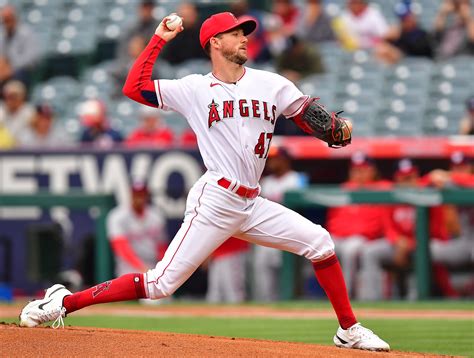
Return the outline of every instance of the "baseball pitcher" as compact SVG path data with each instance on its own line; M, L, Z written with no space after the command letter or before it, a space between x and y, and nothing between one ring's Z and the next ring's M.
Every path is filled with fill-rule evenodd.
M338 347L388 351L389 345L359 323L352 312L340 265L334 251L334 245L327 231L295 212L279 204L260 197L259 180L265 165L276 121L281 114L291 119L305 131L335 147L347 145L351 139L351 126L335 113L330 113L314 99L301 93L293 83L279 75L246 67L248 35L256 29L258 23L252 18L237 19L230 11L213 15L203 22L200 32L200 44L212 61L212 72L206 75L191 75L177 80L152 80L151 75L154 64L163 47L182 31L182 25L170 30L166 27L167 17L160 23L146 48L131 68L123 89L126 96L145 105L179 112L186 118L197 137L197 143L207 171L194 185L189 192L183 223L160 262L154 268L144 273L129 274L74 294L60 285L55 285L46 291L45 298L28 304L21 313L21 326L33 327L48 321L54 321L53 326L63 325L63 316L92 304L146 298L158 299L172 295L213 251L231 236L253 243L288 251L303 256L312 262L317 279L327 294L334 308L340 325L333 341Z

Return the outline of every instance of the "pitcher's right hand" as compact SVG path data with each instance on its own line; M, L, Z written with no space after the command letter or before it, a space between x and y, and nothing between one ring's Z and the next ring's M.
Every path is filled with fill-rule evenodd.
M167 17L163 18L163 19L160 23L155 31L155 34L167 42L168 42L177 36L178 33L184 30L183 26L178 27L174 30L172 31L167 28L165 24L168 19L169 14Z

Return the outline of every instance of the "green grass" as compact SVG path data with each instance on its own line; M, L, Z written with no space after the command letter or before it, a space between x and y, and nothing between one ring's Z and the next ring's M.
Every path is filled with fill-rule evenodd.
M332 337L337 327L337 323L331 319L303 320L291 319L241 318L169 317L160 318L109 316L71 316L66 319L66 325L109 328L149 330L219 336L240 337L300 342L332 345ZM467 316L466 320L402 319L366 319L361 322L388 341L394 350L409 351L468 356L474 356L474 333L473 320ZM15 322L15 318L6 321Z
M352 305L354 309L378 309L387 310L391 309L416 310L470 310L474 312L474 301L462 300L463 301L455 300L449 301L435 300L430 301L387 301L363 302L353 301ZM331 304L327 301L309 301L302 300L298 301L284 301L267 305L266 306L289 309L301 309L305 308L312 309L325 309L323 308L331 309ZM250 305L254 305L254 303L250 303Z

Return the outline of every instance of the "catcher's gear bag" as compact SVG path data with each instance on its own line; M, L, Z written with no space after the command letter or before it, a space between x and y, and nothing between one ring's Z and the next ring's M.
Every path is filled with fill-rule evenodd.
M340 112L328 112L321 104L316 101L320 98L310 98L299 115L294 118L296 124L302 128L306 133L310 134L319 139L325 141L328 145L330 147L338 148L343 147L351 143L351 129L348 124L344 119L339 117Z

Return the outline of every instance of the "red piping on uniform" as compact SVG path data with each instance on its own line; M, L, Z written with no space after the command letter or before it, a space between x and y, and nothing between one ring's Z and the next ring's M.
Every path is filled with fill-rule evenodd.
M303 102L292 114L287 116L288 117L293 117L298 114L302 107L308 102L309 98L309 95L308 98L304 101Z
M193 221L197 216L198 215L197 208L201 205L200 200L204 192L205 187L207 183L203 186L202 192L198 199L198 204L195 208L195 215L191 220L188 228L176 250L167 266L164 268L162 273L156 280L147 282L148 283L156 283L164 274L166 270L169 266L173 260L176 254L184 241L185 238L191 227Z
M159 105L162 110L163 108L163 101L161 93L160 83L158 79L157 82L158 90L160 99L159 103L160 101Z

